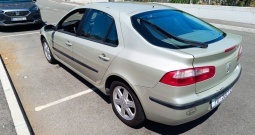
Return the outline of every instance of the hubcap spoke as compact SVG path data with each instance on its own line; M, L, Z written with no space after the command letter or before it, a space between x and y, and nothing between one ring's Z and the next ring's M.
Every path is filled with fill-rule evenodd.
M121 116L124 117L125 115L125 111L126 109L124 105L122 105L121 108Z
M119 89L117 89L117 93L120 99L122 96L123 96L121 90Z
M127 104L126 103L127 107L135 108L135 106L134 101L127 101L126 100Z
M118 105L122 105L122 100L120 99L116 99L118 98L114 99L114 102Z
M134 114L132 112L130 108L126 108L126 111L129 117L134 117Z
M125 88L123 94L123 99L127 100L128 98L129 93L128 92Z

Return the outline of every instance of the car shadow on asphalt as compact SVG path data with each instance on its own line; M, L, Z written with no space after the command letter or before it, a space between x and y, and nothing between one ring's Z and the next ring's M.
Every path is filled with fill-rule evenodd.
M143 128L145 128L156 133L164 135L170 135L168 134L175 135L176 135L184 133L192 129L201 124L205 121L218 110L219 105L218 107L215 108L215 109L203 116L198 119L195 120L181 125L175 126L171 126L155 122L148 120L145 123L145 124L140 127L137 127L137 129L145 127ZM96 87L84 79L68 68L64 65L60 63L58 63L59 67L61 67L76 78L85 85L91 89L93 89L95 93L97 93L106 103L110 104L111 102L109 96L107 96L99 90L94 88Z
M198 119L195 120L181 125L176 126L172 126L166 125L151 121L148 120L145 124L144 127L149 130L150 130L159 134L166 135L178 135L186 132L192 129L201 124L213 115L218 109L218 107L215 108L215 109L203 116Z
M46 25L45 21L43 24L37 25L27 25L13 26L4 27L0 27L0 32L6 33L21 32L33 31L41 29L44 25Z
M105 102L109 104L111 103L110 98L110 97L106 95L98 89L93 85L87 81L71 70L64 65L60 63L57 64L64 69L73 76L85 85L91 89L102 98Z

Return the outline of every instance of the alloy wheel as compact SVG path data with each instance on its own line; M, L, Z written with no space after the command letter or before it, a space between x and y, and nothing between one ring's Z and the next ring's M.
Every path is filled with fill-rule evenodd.
M48 61L52 60L51 59L51 54L50 49L47 43L45 42L43 43L44 53Z
M118 86L114 88L113 93L113 99L114 105L117 111L120 115L120 116L126 120L131 120L135 117L136 113L136 108L135 103L132 96L131 95L125 88L121 86Z

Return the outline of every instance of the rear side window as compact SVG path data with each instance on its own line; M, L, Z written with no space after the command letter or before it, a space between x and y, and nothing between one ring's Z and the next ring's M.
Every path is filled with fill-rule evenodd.
M91 10L89 13L82 31L81 35L84 37L91 39L95 41L103 42L104 43L111 44L111 46L116 46L118 45L118 41L116 28L114 20L111 16L101 11L97 10Z
M220 30L201 20L193 16L178 10L155 10L157 11L152 11L139 14L131 17L132 23L134 27L146 40L155 45L170 48L183 48L194 47L187 43L188 42L183 42L175 39L170 36L173 36L177 38L185 40L208 44L218 41L224 38L226 34ZM163 33L158 29L162 29L170 35ZM144 20L145 21L141 21L141 19Z

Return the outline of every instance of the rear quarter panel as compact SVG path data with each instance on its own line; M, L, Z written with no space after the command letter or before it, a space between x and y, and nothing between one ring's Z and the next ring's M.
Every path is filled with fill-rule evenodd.
M183 52L176 50L174 50L158 47L147 42L133 27L131 23L130 16L124 14L120 14L121 29L122 31L125 46L124 50L120 53L118 55L114 60L108 69L107 74L112 74L110 73L119 74L124 77L132 84L130 85L135 85L149 87L154 87L158 83L165 73L175 70L188 68L192 68L193 56Z

